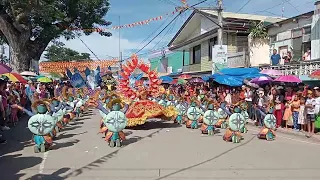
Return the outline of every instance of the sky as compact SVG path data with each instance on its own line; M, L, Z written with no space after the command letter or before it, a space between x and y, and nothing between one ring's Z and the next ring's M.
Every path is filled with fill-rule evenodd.
M130 57L134 53L147 44L160 31L172 20L175 15L165 16L165 14L174 11L175 7L183 4L178 0L109 0L110 4L110 9L105 17L105 19L114 23L110 26L115 26L119 25L119 16L121 25L128 24L141 21L155 17L164 16L162 20L150 22L148 25L138 26L131 28L124 28L120 30L120 49L124 58ZM223 0L224 11L264 15L281 17L282 11L282 7L284 7L284 17L290 17L314 10L314 0L251 0L244 8L240 10L241 7L249 1L247 0ZM103 37L96 33L92 33L89 37L84 35L80 37L100 60L119 56L119 30L109 30L114 35L110 37ZM147 46L137 54L144 54L139 57L146 59L155 50L159 50L166 46L188 17L192 11L190 10L178 17L175 21ZM85 45L78 39L66 41L63 37L59 39L68 47L75 50L92 54L92 58L96 59L95 57ZM216 0L208 0L208 1L197 6L198 7L212 7L216 6ZM201 1L203 0L187 0L187 2L190 6Z

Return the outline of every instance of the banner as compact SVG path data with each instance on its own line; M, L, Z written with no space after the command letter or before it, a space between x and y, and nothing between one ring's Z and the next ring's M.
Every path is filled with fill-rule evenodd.
M221 70L222 69L227 67L227 56L228 52L227 45L216 45L213 47L212 54L212 74L213 74Z

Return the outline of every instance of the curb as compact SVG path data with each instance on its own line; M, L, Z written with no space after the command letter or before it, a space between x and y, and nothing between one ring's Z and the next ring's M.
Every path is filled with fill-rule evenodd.
M291 129L279 128L275 131L278 132L285 134L297 136L303 137L309 139L313 139L320 140L320 136L319 135L315 135L310 138L307 138L305 133L303 132L297 132ZM250 120L249 120L247 124L248 125L254 127L259 128L259 127L255 125L254 121Z

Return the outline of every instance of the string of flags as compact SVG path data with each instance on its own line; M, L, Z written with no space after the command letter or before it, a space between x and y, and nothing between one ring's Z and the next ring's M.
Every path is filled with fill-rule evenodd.
M163 19L166 16L173 15L177 13L181 13L189 7L185 6L183 7L176 7L174 11L167 13L166 14L161 16L155 17L145 20L128 24L123 25L119 26L114 26L106 28L72 28L68 27L67 29L70 31L77 31L94 32L102 32L106 30L116 30L126 28L132 28L138 26L147 25L151 22L155 21L159 21Z

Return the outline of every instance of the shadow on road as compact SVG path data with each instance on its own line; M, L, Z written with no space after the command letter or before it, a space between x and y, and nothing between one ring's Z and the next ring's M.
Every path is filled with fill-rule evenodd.
M19 175L19 171L21 171L25 169L33 167L41 163L42 159L43 158L37 157L21 157L20 158L21 154L18 154L14 155L2 156L0 159L0 168L2 173L1 174L1 179L6 180L13 180L22 179L20 178L26 174L20 173ZM38 171L38 169L35 170Z
M0 156L10 153L11 153L23 150L26 147L32 146L33 145L31 139L32 139L32 135L27 127L28 117L22 117L17 126L12 128L8 131L4 131L3 134L6 139L7 139L8 143L4 145L0 145Z
M50 149L51 150L57 150L63 148L69 147L74 145L79 142L81 141L77 139L71 141L60 143L53 142L55 143L54 144Z
M58 134L58 135L54 140L66 139L71 138L78 135L86 134L87 132L86 130L85 132L74 134L66 134L66 132L64 132L60 134Z
M38 174L26 179L27 180L63 180L66 179L60 176L61 175L66 172L70 170L70 168L62 168L49 175L39 174Z

